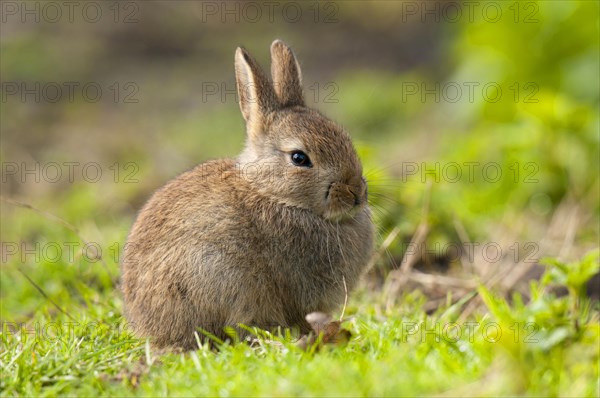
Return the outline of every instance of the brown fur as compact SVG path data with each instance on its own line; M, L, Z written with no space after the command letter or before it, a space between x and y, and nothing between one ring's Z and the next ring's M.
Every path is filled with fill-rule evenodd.
M291 50L283 42L276 40L271 46L273 87L256 62L241 47L236 51L235 66L241 110L247 125L247 146L238 158L207 162L175 178L155 193L142 209L129 235L122 263L122 286L125 304L125 314L137 335L152 338L156 346L191 349L196 346L194 332L201 328L221 338L225 337L223 326L298 327L305 333L311 330L304 316L313 311L330 312L340 307L345 297L344 282L349 290L355 286L371 255L373 242L373 229L366 201L367 193L361 165L348 135L338 126L317 112L304 106L299 66ZM290 152L301 149L311 158L314 167L298 167L290 161Z

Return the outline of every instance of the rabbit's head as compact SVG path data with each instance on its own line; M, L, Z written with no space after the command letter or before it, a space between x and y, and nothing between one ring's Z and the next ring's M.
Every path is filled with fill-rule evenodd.
M235 71L240 107L246 123L247 137L246 147L238 159L242 176L250 182L257 191L283 204L311 211L327 219L339 221L355 215L366 208L367 200L367 185L362 173L362 166L348 134L339 126L316 111L306 107L302 91L300 67L291 49L279 39L271 44L271 67L272 81L268 79L256 61L242 48L237 49L235 55Z

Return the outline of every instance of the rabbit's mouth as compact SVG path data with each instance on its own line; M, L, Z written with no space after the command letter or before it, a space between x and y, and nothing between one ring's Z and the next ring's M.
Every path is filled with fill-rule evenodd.
M361 205L352 207L348 210L344 210L338 211L329 209L325 212L324 217L327 220L339 223L355 219L355 217L365 209L366 203Z

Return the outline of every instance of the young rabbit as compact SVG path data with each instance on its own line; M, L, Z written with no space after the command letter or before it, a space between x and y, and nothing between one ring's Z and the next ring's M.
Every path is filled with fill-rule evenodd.
M126 316L137 336L150 337L156 346L192 349L198 345L194 333L202 328L220 338L226 338L225 326L235 327L240 324L268 329L278 326L299 328L303 334L311 330L304 316L315 311L329 313L341 306L347 294L356 284L372 253L373 243L373 227L367 202L367 185L362 173L361 163L346 132L339 126L305 105L302 91L300 67L291 49L283 41L276 40L271 44L272 83L254 59L241 47L235 52L235 73L241 111L246 123L247 139L245 149L237 158L210 161L180 175L155 192L140 212L130 232L122 261L122 285Z

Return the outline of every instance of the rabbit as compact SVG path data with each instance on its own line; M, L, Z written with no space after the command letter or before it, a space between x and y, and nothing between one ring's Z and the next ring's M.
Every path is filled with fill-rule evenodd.
M156 191L140 211L127 238L121 265L122 271L121 285L125 316L135 335L147 338L157 347L174 347L186 350L197 348L197 335L204 341L211 334L221 340L229 338L226 328L244 325L268 329L277 327L294 328L304 335L312 330L304 316L315 311L329 313L339 309L365 269L372 255L374 230L368 205L367 183L362 174L362 166L348 133L319 112L306 107L302 91L300 66L293 52L283 41L275 40L270 47L272 82L243 47L236 48L234 63L239 104L246 127L246 145L238 158L207 161L178 176Z

